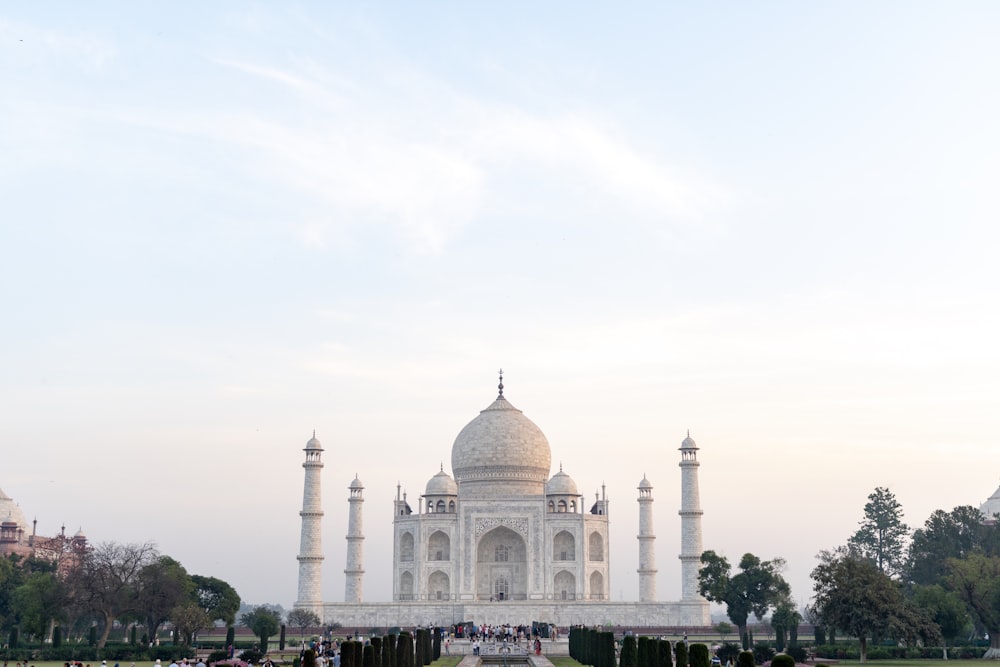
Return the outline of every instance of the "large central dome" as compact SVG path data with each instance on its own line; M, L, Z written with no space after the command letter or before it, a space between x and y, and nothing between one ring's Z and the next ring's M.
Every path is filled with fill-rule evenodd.
M452 450L452 468L461 495L543 495L551 464L551 453L547 439L540 429L504 398L502 391L497 399L464 427L455 440Z

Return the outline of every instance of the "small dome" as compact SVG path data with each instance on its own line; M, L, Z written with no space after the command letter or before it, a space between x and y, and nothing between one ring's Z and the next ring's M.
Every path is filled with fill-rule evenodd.
M17 524L22 530L27 531L28 527L25 517L21 509L13 499L8 496L0 489L0 522L12 522Z
M305 451L314 450L318 450L322 451L322 447L320 441L316 437L315 431L313 431L313 436L306 444Z
M356 476L349 486L350 489L364 489L363 485L359 478Z
M85 538L85 535L81 527L74 535L75 540L76 539Z
M442 470L436 474L428 481L425 491L425 495L429 496L434 495L457 495L458 491L457 484L451 476Z
M681 449L698 449L698 448L695 442L691 437L689 431L687 435L681 444Z
M643 479L640 482L638 487L640 490L651 489L654 487L644 475Z
M994 520L995 515L1000 514L1000 488L998 488L990 498L979 508L986 521Z
M545 491L546 495L570 495L577 496L579 495L577 486L574 480L561 469L545 484Z

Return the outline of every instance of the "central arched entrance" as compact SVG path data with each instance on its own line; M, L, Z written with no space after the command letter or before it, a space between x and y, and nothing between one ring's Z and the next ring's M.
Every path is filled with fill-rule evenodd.
M477 546L476 594L479 600L527 600L527 548L523 537L507 527L499 526L482 535Z

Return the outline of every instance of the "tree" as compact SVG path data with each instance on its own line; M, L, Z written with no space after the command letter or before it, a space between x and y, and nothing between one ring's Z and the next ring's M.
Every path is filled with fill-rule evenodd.
M741 572L731 576L728 560L712 551L705 551L701 557L702 567L699 573L699 593L708 600L726 604L728 617L738 628L746 649L747 637L747 621L751 612L759 621L773 605L789 596L791 589L780 573L785 561L779 558L768 561L762 561L751 553L744 554L739 565Z
M240 597L232 586L226 582L217 578L198 575L191 576L194 587L194 594L201 608L207 612L213 621L219 620L229 626L235 623L235 619L241 603Z
M11 596L11 604L18 614L22 628L32 635L42 638L46 637L53 623L66 617L64 611L68 594L66 586L51 572L36 572L29 575L22 584L15 589Z
M315 612L308 609L300 608L291 610L288 614L287 621L289 625L300 628L300 635L304 635L307 628L319 626L322 621Z
M915 584L928 585L941 583L948 573L947 562L949 558L963 559L977 551L990 555L998 554L998 537L1000 533L1000 526L984 525L982 514L973 506L959 506L948 512L937 510L927 519L923 527L914 531L910 545L907 566L907 578Z
M173 611L185 602L191 600L194 587L190 576L179 562L167 556L161 556L140 571L135 583L136 607L149 637L156 637L159 626L168 621L177 621L171 617Z
M912 644L920 637L928 644L940 640L940 633L927 614L905 600L899 585L879 569L873 561L849 552L825 552L820 556L821 562L812 572L815 596L815 610L825 625L837 628L858 638L860 643L860 662L867 662L868 639L890 637Z
M13 554L8 557L0 558L0 628L10 628L15 621L16 615L12 603L12 596L15 590L23 583L24 573L20 566L20 556Z
M135 588L140 572L158 558L156 547L152 543L134 544L121 544L113 542L104 542L83 553L71 576L73 595L82 607L97 614L104 622L102 633L97 642L98 649L104 647L114 621L119 615L135 605Z
M789 597L776 603L771 619L771 624L775 630L776 638L776 648L779 652L784 651L786 644L785 640L786 634L790 634L792 643L797 642L797 628L802 619L801 615L797 610L794 603Z
M877 487L869 497L864 509L865 518L860 522L860 528L848 541L848 547L862 557L874 562L881 573L894 576L901 572L905 563L905 543L909 528L902 521L902 509L900 504L889 490L883 487Z
M252 611L243 614L240 618L240 623L248 627L260 638L261 648L261 652L266 653L268 645L268 638L276 633L280 626L281 619L279 613L264 606L257 606Z
M208 613L192 600L187 600L170 611L170 617L176 632L180 637L183 644L189 645L193 643L193 636L199 629L210 626L212 621Z
M913 602L921 608L926 609L940 629L942 635L948 642L956 639L969 626L970 618L965 604L954 592L945 590L942 586L936 584L928 586L914 586L912 593Z
M948 574L945 581L948 588L958 594L988 633L990 638L990 648L982 658L995 659L1000 657L1000 556L988 556L978 553L974 553L963 559L948 559Z
M732 632L732 625L729 623L724 621L720 621L712 628L719 633L721 642L725 642L726 636Z

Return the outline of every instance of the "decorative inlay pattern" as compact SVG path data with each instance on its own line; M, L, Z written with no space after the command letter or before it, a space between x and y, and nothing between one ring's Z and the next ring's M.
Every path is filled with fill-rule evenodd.
M477 518L475 521L475 534L477 537L490 530L499 526L505 526L513 529L527 538L528 532L528 520L524 518L492 517L487 518Z

